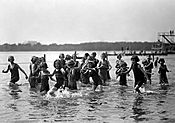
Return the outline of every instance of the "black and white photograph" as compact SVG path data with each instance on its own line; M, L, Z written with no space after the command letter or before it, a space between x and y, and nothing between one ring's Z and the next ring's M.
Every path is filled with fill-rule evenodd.
M175 123L175 38L175 0L0 0L0 108L0 123Z

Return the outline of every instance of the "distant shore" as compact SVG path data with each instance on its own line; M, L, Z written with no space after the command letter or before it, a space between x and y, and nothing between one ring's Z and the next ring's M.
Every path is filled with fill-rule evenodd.
M113 51L130 50L143 50L150 51L152 47L153 44L155 44L155 42L116 42L112 43L106 42L96 42L90 43L72 44L62 44L58 45L54 43L55 44L44 45L38 42L36 44L32 44L28 43L24 44L6 44L0 45L0 51Z

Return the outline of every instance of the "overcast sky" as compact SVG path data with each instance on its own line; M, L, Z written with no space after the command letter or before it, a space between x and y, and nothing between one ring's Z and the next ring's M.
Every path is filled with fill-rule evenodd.
M55 43L59 44L72 43L78 43L100 41L156 41L157 37L157 32L165 32L175 28L175 0L0 0L0 44L7 43L21 43L27 41L38 41L44 44L48 44Z

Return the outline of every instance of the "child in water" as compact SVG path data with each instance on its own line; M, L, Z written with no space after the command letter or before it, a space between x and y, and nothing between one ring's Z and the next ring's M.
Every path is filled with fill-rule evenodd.
M54 92L57 91L61 86L62 88L64 83L65 77L65 72L61 69L63 69L61 63L61 61L59 60L55 60L54 65L55 69L51 75L53 76L54 74L56 79L56 84L54 85L54 89L53 87L49 94L54 96L55 95Z
M128 72L132 69L134 74L135 81L134 84L134 88L136 92L141 93L139 89L142 85L146 84L147 80L149 81L149 80L145 72L141 66L138 62L140 61L139 57L137 55L133 55L131 58L132 63L130 68Z
M100 78L102 79L103 85L106 85L106 80L108 79L107 75L107 71L109 71L112 67L109 62L106 58L106 54L104 53L101 54L101 59L102 59L99 63L97 69L98 67Z
M15 61L14 56L9 56L8 58L8 62L10 62L10 64L8 66L7 70L2 70L3 73L8 73L10 70L11 74L11 79L9 85L12 89L17 90L19 90L20 91L18 87L17 86L16 82L18 82L20 78L19 75L19 70L23 72L21 73L24 73L26 79L28 79L28 77L24 70L16 63L14 63L14 59Z
M30 87L36 89L37 89L38 83L38 79L37 78L39 74L38 64L39 60L39 58L35 56L33 56L31 60L30 66L29 67L30 71L29 78Z
M77 82L76 77L76 71L75 66L74 68L75 62L73 60L69 60L67 64L68 67L66 71L67 71L68 75L67 73L68 81L68 88L71 90L77 90L77 84L76 80Z
M119 76L119 73L118 73L121 67L120 64L125 61L122 59L122 55L120 54L118 54L117 57L115 68L116 68L116 73L115 71L116 75L116 80Z
M44 62L43 61L40 65L40 69L39 76L41 80L41 88L40 89L41 95L45 95L49 90L49 77L50 79L52 75L50 73L47 69L48 67L46 63Z
M160 58L158 62L160 65L158 72L160 76L159 77L160 81L159 84L164 85L168 85L168 81L167 77L166 72L170 72L167 68L167 66L165 64L165 60L162 58Z
M89 76L86 71L87 70L88 58L90 57L89 53L85 53L83 58L82 59L82 60L80 64L80 81L84 84L90 84Z
M154 62L154 66L156 69L158 65L157 65L159 58L160 57L156 57L156 60Z
M148 60L149 58L148 59L144 59L142 62L144 70L146 73L150 82L151 85L151 78L153 66L153 63Z
M102 83L102 81L98 73L98 70L95 66L94 68L95 63L94 63L93 59L89 58L87 65L87 69L86 69L85 73L87 73L90 78L91 76L93 81L92 86L92 91L96 92L95 91L96 89L99 85L100 92L103 92Z
M120 65L120 70L118 70L118 76L120 76L119 83L119 84L123 86L127 86L127 77L128 71L127 73L128 69L127 64L126 62L121 62Z
M59 59L61 63L61 67L64 69L66 69L66 64L65 57L63 53L62 52L59 56Z

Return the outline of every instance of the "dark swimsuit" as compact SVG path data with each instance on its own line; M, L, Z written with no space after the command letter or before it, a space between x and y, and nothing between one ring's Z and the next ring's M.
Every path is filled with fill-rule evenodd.
M42 75L41 80L41 85L40 92L44 91L48 92L49 90L49 84L48 80L49 82L49 77L46 75Z
M18 67L19 69L18 64L14 63L14 67L12 69L9 64L8 68L10 69L11 74L11 78L10 82L14 83L15 85L15 81L16 83L19 79L19 74Z
M140 69L138 66L139 65L137 62L136 64L132 64L133 73L134 73L135 82L134 87L137 85L140 87L144 84L142 83L146 83L145 75L144 74Z
M93 69L93 71L92 69L90 73L89 71L89 75L92 77L93 83L93 85L98 86L98 85L102 85L102 81L97 71L99 71L97 69Z
M64 83L64 76L60 69L56 70L58 69L55 69L54 72L56 79L57 83L53 86L56 87L58 90Z
M75 67L74 69L70 69L66 70L68 71L68 88L72 90L77 90L77 85L75 75Z
M120 86L121 85L127 86L127 76L126 78L127 74L126 73L122 73L123 72L126 72L127 70L128 69L123 69L121 72L120 74L119 72L120 79L119 82Z
M166 73L168 71L166 65L162 65L162 67L161 65L158 72L160 75L160 79L159 77L160 81L159 83L162 84L168 84L168 79Z

